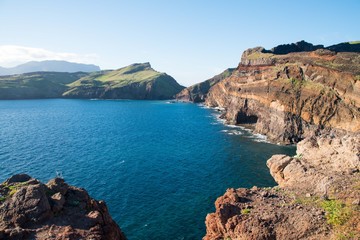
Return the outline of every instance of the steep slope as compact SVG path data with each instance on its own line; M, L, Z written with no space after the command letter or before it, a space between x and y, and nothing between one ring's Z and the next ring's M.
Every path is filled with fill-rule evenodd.
M255 132L267 135L272 142L291 143L297 142L312 133L324 128L336 128L354 132L360 130L360 110L360 53L341 52L337 53L324 49L308 52L295 52L279 55L271 53L259 47L244 52L239 65L232 75L212 87L209 92L206 104L212 107L221 107L227 109L223 116L230 124L254 124Z
M59 178L52 179L46 185L25 174L19 174L13 176L0 185L0 239L10 239L8 240L27 239L67 239L71 240L80 239L91 239L95 240L108 239L121 240L126 238L118 226L112 219L104 202L92 199L84 189L79 188L66 184L63 179Z
M235 69L236 68L229 68L227 69L221 73L203 82L196 84L184 89L179 93L176 95L176 99L181 101L192 102L204 102L208 92L211 87L220 81L230 76Z
M7 75L20 74L34 72L41 72L45 71L50 72L68 72L72 73L79 72L92 72L101 70L98 66L91 64L85 64L54 60L48 60L44 61L33 61L22 64L15 67L10 68L6 68L0 67L0 76Z
M215 203L216 211L207 215L206 220L207 231L204 240L236 239L252 240L264 239L360 239L360 82L360 53L350 52L348 44L335 45L336 52L302 42L298 44L281 45L271 50L266 50L260 47L249 49L243 53L240 64L232 75L212 87L209 92L206 104L226 108L223 116L228 122L238 124L253 124L256 132L264 133L273 141L283 143L298 142L296 156L274 155L266 162L271 174L279 185L272 188L228 189L225 194L217 199Z
M62 97L63 92L69 88L65 85L77 80L78 79L87 75L87 73L70 73L48 72L35 72L33 73L29 73L17 75L4 76L0 76L0 99L23 99L46 98L57 98Z
M68 85L70 89L63 94L64 97L71 98L90 98L113 99L170 99L184 88L180 85L170 76L165 73L160 73L151 68L150 63L144 63L142 64L135 64L116 70L95 72Z

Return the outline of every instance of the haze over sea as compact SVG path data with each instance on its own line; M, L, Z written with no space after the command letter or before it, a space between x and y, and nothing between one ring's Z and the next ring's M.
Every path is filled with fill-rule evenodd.
M263 137L253 135L243 129L224 125L218 121L215 110L207 109L194 104L179 103L173 104L164 101L96 100L34 100L0 101L0 182L17 173L26 173L43 181L56 177L56 171L61 172L67 183L85 188L93 198L105 200L112 216L121 227L129 240L146 239L201 239L205 232L205 217L207 213L214 211L214 201L230 187L274 186L275 184L266 166L266 160L273 154L283 153L291 155L295 155L295 148L290 146L279 146L263 142Z

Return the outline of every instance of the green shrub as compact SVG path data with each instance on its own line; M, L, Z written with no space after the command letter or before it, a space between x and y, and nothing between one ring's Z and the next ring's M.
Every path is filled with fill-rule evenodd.
M251 210L247 208L241 210L241 214L246 215L246 214L250 214Z
M321 203L321 207L326 211L326 214L327 222L332 225L342 225L348 220L350 216L350 212L346 205L340 202L341 201L331 200L326 200L328 201L324 201Z

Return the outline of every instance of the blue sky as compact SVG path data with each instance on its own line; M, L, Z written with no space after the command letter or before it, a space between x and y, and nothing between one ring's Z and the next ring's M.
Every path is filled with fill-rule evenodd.
M251 1L231 0L191 0L175 1L171 0L137 1L130 1L52 0L0 0L0 66L10 66L30 60L41 60L50 58L97 64L103 69L116 69L137 62L150 62L154 69L171 75L182 84L187 86L207 79L229 67L236 67L244 50L251 47L262 46L269 48L284 43L288 43L304 40L317 44L331 45L336 43L360 39L359 15L360 7L360 0L325 1L319 0L307 1L255 0Z

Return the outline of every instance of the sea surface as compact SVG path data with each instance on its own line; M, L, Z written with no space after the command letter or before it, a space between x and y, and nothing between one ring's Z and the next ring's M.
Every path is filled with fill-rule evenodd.
M279 146L267 143L262 135L253 135L248 131L235 126L225 126L218 118L218 112L195 104L179 103L172 104L165 101L95 100L71 100L55 99L53 100L24 100L0 101L0 183L15 173L26 173L45 182L61 173L68 183L87 189L92 197L105 200L112 216L122 228L129 240L146 239L201 239L205 234L205 218L207 213L214 212L214 201L230 187L274 186L275 184L266 166L266 161L271 155L281 153L295 155L295 148L290 146Z

